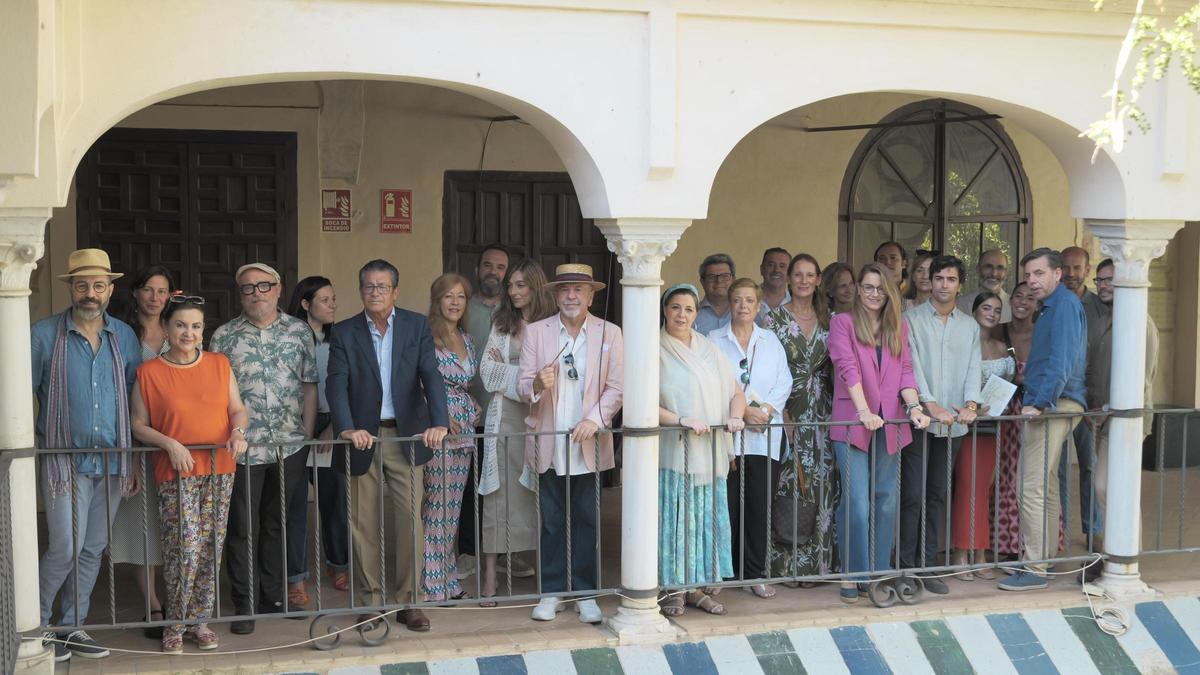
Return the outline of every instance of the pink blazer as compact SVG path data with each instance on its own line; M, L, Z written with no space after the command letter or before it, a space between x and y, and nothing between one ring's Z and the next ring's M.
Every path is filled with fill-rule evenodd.
M621 328L589 314L585 321L587 344L586 370L582 375L584 419L593 420L600 428L610 428L623 400L623 344ZM555 415L557 396L556 387L542 392L537 401L533 401L533 382L539 369L554 361L559 353L560 317L556 314L548 318L528 325L523 331L517 388L520 398L531 403L526 425L530 431L568 431L556 424ZM598 468L595 439L582 444L582 454L590 471L605 470L615 467L612 433L598 434L599 442ZM541 474L551 467L555 444L552 436L527 436L526 449L526 464ZM559 378L566 377L561 358L556 358L560 366Z
M870 409L887 420L905 418L900 391L908 388L917 389L912 367L907 323L902 320L902 351L898 359L887 348L883 349L881 364L877 363L875 346L861 343L855 337L852 314L846 313L834 316L831 321L829 335L829 350L833 366L834 395L832 413L832 422L858 421L857 410L849 395L849 388L860 383ZM845 442L864 452L869 448L871 433L860 424L856 426L835 426L830 429L831 440ZM888 454L894 454L912 441L912 434L909 424L899 425L885 425Z

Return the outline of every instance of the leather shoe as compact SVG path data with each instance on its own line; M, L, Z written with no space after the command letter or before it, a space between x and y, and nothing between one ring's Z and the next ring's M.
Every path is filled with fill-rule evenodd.
M239 620L231 622L230 627L230 633L238 635L245 635L252 634L255 629L255 620Z
M360 614L356 617L355 622L357 624L361 624L358 630L369 631L374 630L382 619L380 615L372 613Z
M418 609L409 609L401 611L401 619L409 630L419 632L428 632L431 628L429 620L422 610Z
M547 597L542 599L532 612L532 619L540 621L550 621L554 619L557 613L562 610L562 606L558 598L552 597Z
M603 618L603 613L594 599L576 601L576 608L579 615L579 620L584 623L593 624L602 622Z

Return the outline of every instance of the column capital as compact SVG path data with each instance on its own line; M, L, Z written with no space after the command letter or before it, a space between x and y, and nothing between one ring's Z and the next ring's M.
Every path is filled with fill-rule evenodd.
M1142 220L1089 220L1084 221L1099 240L1101 253L1112 258L1115 265L1113 285L1123 287L1150 287L1150 266L1153 260L1164 255L1169 242L1184 225L1184 221Z
M52 213L51 208L0 208L0 297L24 297L30 294L29 281L37 261L43 256L45 249L45 226Z
M596 219L595 224L606 237L609 250L616 254L623 269L622 284L628 286L660 286L663 282L660 277L662 261L675 251L681 234L691 223L691 219L637 218L618 218L614 219Z

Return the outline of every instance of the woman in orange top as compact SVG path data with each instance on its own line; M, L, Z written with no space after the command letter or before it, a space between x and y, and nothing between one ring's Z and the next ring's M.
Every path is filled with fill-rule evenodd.
M218 637L203 621L214 611L216 570L224 540L236 458L248 449L243 433L249 419L227 357L201 351L204 328L203 297L173 295L161 316L170 349L159 357L141 364L131 399L132 434L140 442L163 449L154 456L154 472L159 494L159 508L166 589L165 619L179 621L163 630L162 652L180 654L185 630L202 651L218 648ZM189 450L184 445L219 446L215 449Z

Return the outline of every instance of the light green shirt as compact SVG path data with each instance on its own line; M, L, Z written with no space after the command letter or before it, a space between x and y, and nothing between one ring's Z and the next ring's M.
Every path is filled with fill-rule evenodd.
M952 412L954 406L962 407L967 400L979 402L981 383L981 350L978 324L971 316L954 307L944 323L932 301L917 306L903 314L909 326L909 338L913 370L922 403L932 401ZM966 425L955 423L948 430L944 424L931 423L929 429L936 436L961 437L969 431Z

